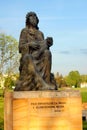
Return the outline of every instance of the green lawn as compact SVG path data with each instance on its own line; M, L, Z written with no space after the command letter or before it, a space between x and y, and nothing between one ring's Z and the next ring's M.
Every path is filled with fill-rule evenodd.
M87 130L87 122L85 121L83 121L83 130Z
M3 119L4 115L4 103L3 99L4 101L3 97L0 97L0 130L4 130L4 123Z
M82 98L82 102L87 102L87 88L75 88L75 90L80 90Z
M3 96L2 97L1 94L2 96L3 94L2 90L0 90L0 126L0 130L4 130L4 118L3 120L4 114L4 100ZM79 88L81 89L77 89L75 90L80 90L82 97L82 102L87 102L87 88ZM87 122L84 121L83 124L83 130L87 130Z
M87 102L87 88L82 88L78 89L80 90L82 98L82 102L85 103L83 102ZM83 121L83 130L87 130L87 122L85 121Z

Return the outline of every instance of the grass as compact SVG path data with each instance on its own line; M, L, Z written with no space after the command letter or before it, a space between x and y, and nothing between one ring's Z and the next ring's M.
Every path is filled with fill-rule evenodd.
M81 92L82 100L82 102L87 102L87 92Z
M87 102L87 88L79 88L80 92L81 92L82 100L83 104L85 102ZM87 130L87 121L83 121L83 130Z
M87 102L87 88L75 88L75 90L79 90L81 93L82 98L82 102Z
M4 130L4 118L3 120L4 114L4 103L3 99L4 101L3 97L0 97L0 130Z
M83 121L83 130L87 130L87 122L85 121Z
M4 130L4 118L3 120L4 114L4 103L3 92L4 91L0 90L0 130ZM87 88L78 88L74 90L80 90L82 98L82 102L87 102ZM87 130L87 122L85 121L83 121L83 130Z

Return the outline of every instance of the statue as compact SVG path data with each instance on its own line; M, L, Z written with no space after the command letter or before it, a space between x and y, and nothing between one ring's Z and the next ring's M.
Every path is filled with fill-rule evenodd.
M54 76L51 72L51 66L52 58L50 50L50 48L53 44L53 40L52 37L46 37L48 38L44 39L44 34L40 31L38 26L39 20L35 12L29 12L26 16L26 27L21 31L19 43L19 53L21 53L20 65L19 69L20 73L19 79L16 85L15 91L22 91L45 90L56 90L57 88L56 82L55 81Z

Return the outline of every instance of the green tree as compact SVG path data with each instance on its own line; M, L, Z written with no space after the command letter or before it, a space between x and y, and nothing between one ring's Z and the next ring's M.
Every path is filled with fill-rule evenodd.
M87 82L87 75L81 75L81 82Z
M80 75L78 71L72 71L68 74L69 75L65 77L66 84L69 86L72 86L79 87L80 83L81 80Z
M9 89L10 87L10 90L12 86L15 86L15 82L11 77L10 75L9 77L7 77L6 76L4 85L6 89Z
M55 76L56 83L57 83L59 88L64 87L66 87L66 83L62 75L57 72L57 74Z
M19 76L18 74L12 74L14 75L9 75L6 77L4 77L5 83L4 81L4 85L5 89L12 89L13 85L14 87Z
M2 74L7 72L8 73L12 73L16 71L18 67L19 56L18 49L18 43L16 39L11 36L9 36L5 34L2 34L1 32L0 37L0 73Z

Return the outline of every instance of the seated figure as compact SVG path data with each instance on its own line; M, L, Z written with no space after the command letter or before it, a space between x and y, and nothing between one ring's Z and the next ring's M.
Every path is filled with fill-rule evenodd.
M50 48L53 44L53 40L52 37L47 37L45 40L43 33L40 31L39 30L38 26L39 20L35 12L29 12L26 16L26 27L21 31L19 43L19 53L21 53L20 65L19 69L20 73L19 79L16 85L15 91L20 91L37 90L56 90L57 88L57 87L56 83L54 79L54 75L51 72L51 66L52 58L50 50Z

